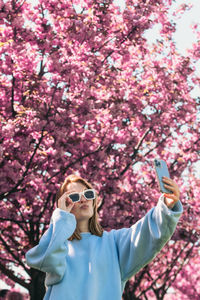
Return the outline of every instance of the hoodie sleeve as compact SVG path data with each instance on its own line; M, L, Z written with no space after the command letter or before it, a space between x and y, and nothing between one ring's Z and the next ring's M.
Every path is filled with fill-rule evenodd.
M75 230L76 226L76 220L74 215L56 207L51 218L50 225L48 229L41 238L38 245L31 249L26 253L26 260L27 264L31 267L47 273L47 277L51 282L48 284L54 284L61 280L65 272L66 264L66 257L68 249L67 243L67 239L72 235Z
M118 254L121 273L122 281L126 281L139 271L142 268L150 262L163 247L171 237L175 230L178 221L180 217L183 210L181 202L179 201L176 203L173 209L169 209L164 203L163 195L161 196L156 207L152 208L145 216L130 228L126 228L115 231L115 238Z

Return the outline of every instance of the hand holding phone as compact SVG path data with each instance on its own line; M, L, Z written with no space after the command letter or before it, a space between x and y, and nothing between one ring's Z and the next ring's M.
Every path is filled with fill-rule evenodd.
M154 163L157 178L159 185L160 191L163 193L168 193L166 194L173 193L172 191L166 188L165 188L163 180L163 177L171 178L170 177L167 165L165 161L164 160L156 159L155 158Z
M178 186L170 177L166 162L162 160L156 159L154 161L155 171L156 169L156 174L159 184L160 190L163 194L164 192L164 201L168 208L172 209L177 202L179 201L180 195L179 187Z

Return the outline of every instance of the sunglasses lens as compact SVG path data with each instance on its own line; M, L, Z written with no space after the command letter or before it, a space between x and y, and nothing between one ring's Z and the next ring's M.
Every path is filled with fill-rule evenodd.
M75 194L70 194L69 197L72 201L72 202L76 202L79 201L79 194L77 193L73 193Z
M84 195L86 199L94 199L95 198L94 191L92 190L86 190L85 192L84 190Z

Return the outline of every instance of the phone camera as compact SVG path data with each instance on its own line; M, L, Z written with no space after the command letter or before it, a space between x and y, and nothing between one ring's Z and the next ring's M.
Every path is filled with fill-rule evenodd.
M161 163L157 160L155 160L155 163L156 167L160 167L161 165Z

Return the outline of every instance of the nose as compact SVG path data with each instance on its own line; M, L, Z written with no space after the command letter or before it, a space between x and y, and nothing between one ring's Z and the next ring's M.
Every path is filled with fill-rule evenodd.
M82 202L86 202L87 200L82 193L80 200L81 204Z

